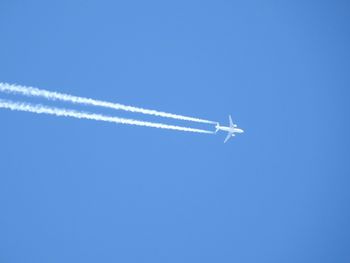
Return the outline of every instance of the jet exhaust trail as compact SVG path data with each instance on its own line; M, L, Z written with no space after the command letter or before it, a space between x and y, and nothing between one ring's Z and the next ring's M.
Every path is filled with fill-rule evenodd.
M211 134L214 132L198 129L157 123L142 121L130 119L114 117L98 114L89 113L71 110L60 108L50 107L42 105L37 104L37 105L26 103L21 103L5 100L0 99L0 108L9 109L9 110L29 112L40 114L45 114L57 116L69 117L81 119L86 119L100 121L115 123L120 124L124 124L149 127L189 132L200 133Z
M10 84L6 83L0 83L0 92L3 92L13 94L18 94L31 97L41 97L50 100L57 100L76 104L80 104L103 107L131 112L163 117L176 119L180 120L211 124L216 124L216 122L211 121L197 118L180 115L142 108L104 101L88 98L75 96L67 94L55 92L50 91L36 88L17 85Z

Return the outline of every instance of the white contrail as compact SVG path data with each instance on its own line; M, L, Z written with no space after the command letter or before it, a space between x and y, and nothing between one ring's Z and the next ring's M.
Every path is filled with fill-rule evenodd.
M41 97L45 98L49 100L57 100L79 104L82 104L96 106L121 110L137 113L152 115L181 120L197 122L202 123L214 124L217 123L212 121L196 118L190 117L169 113L153 110L146 109L137 107L129 106L117 103L113 103L94 99L75 96L62 93L54 92L31 87L16 85L5 83L0 83L0 91L8 93L25 95L26 96Z
M150 127L156 128L173 130L189 132L202 133L211 134L214 132L204 130L185 127L149 122L142 121L109 116L97 114L82 112L71 110L59 108L50 107L37 104L37 105L19 102L15 102L7 100L0 99L0 108L3 108L11 110L20 111L30 112L40 114L46 114L58 116L69 117L81 119L87 119L99 121L109 122L121 124L125 124Z

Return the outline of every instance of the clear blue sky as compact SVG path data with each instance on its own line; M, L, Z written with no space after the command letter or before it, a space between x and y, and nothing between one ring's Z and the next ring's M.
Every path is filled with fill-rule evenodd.
M3 0L0 4L0 81L25 85L214 120L226 125L228 113L247 132L223 145L224 134L202 135L63 118L0 110L0 263L36 262L259 262L350 262L349 124L350 44L350 4L346 1L186 1L36 1ZM112 112L118 116L132 116L121 112Z

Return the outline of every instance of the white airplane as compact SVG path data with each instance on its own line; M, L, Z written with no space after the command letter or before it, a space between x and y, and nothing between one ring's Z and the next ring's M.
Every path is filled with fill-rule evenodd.
M217 133L219 130L226 131L228 132L227 138L226 136L224 143L226 143L230 138L235 136L235 133L241 133L245 132L241 129L239 127L238 129L236 124L233 124L232 119L230 114L229 117L229 127L224 126L220 126L220 125L218 122L216 125L216 129L215 133Z

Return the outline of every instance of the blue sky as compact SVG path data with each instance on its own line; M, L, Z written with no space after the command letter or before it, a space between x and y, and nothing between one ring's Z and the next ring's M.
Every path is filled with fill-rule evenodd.
M350 222L349 203L349 91L350 77L349 4L345 1L179 1L1 1L0 34L0 81L13 83L214 120L226 125L228 114L232 114L234 121L247 132L223 145L225 134L203 135L63 118L0 110L1 129L0 146L0 262L327 262L349 262ZM166 120L97 109L101 112L115 115L174 123Z

